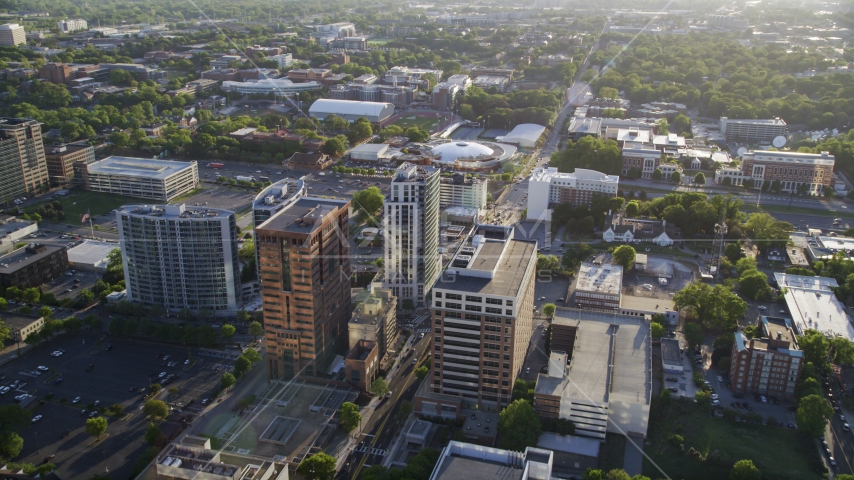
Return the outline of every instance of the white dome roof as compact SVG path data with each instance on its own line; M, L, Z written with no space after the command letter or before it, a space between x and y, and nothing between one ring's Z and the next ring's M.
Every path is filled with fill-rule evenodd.
M475 142L457 141L459 142L450 142L432 148L434 153L439 154L441 163L452 163L461 158L467 158L487 156L494 156L493 149L485 145Z

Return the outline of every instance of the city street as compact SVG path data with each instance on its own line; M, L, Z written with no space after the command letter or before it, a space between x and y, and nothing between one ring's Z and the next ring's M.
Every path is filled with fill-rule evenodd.
M364 444L367 448L360 452L354 450L350 455L345 465L335 478L341 479L358 478L362 469L382 462L387 454L399 427L394 420L402 400L412 401L420 383L415 375L416 368L421 365L426 351L430 344L430 336L424 336L412 348L412 354L404 357L401 361L400 369L388 386L392 396L380 404L365 425L361 425L361 433L357 433L360 445ZM411 363L411 359L417 359L415 367Z

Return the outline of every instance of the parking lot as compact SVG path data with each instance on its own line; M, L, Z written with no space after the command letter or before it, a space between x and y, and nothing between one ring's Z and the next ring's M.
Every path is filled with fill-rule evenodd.
M72 274L70 269L69 271L42 286L43 293L53 293L57 299L61 300L66 299L74 299L81 289L91 289L100 277L97 273L77 270Z
M50 341L24 356L7 364L2 371L8 377L0 383L7 386L17 379L25 384L0 396L0 404L15 403L15 397L25 392L36 397L26 408L43 417L29 429L20 433L24 440L24 447L17 461L40 463L46 456L53 455L61 476L68 478L88 478L108 467L115 478L125 478L138 452L145 447L141 440L148 423L140 410L144 401L143 394L152 383L165 383L163 392L156 396L178 410L193 400L195 412L201 411L200 400L210 397L225 370L231 366L236 355L232 352L222 356L202 355L199 350L105 337L85 336L69 336ZM85 431L85 421L94 409L109 420L108 438L94 446L89 445L92 439ZM100 410L116 403L122 404L128 415L121 420ZM168 384L162 380L172 373L175 380ZM40 365L48 370L33 376ZM59 348L65 351L61 356L51 356ZM178 388L174 394L167 391L172 387ZM174 361L176 366L167 365Z

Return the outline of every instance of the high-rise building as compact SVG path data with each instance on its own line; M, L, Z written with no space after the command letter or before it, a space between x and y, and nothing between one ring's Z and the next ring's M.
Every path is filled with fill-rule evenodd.
M405 302L410 301L417 306L425 305L425 297L439 275L440 261L438 254L440 179L440 170L436 168L403 163L397 169L391 183L390 192L386 198L383 206L384 210L383 225L385 238L384 255L384 275L383 286L392 290L401 307Z
M430 394L455 397L461 401L461 408L496 413L510 403L513 386L521 371L531 338L537 256L537 241L514 240L514 228L508 226L478 225L456 251L449 265L432 289L433 331L432 372L428 380ZM422 401L420 411L427 412Z
M799 349L791 319L760 316L760 334L758 338L749 339L740 332L736 332L732 348L730 372L729 373L732 384L732 391L742 394L748 393L770 395L781 398L793 398L804 361L804 353Z
M0 25L0 45L5 46L15 46L27 43L26 42L26 35L24 27L16 23L9 24Z
M159 305L171 311L186 309L196 312L206 310L219 314L235 313L241 298L236 219L234 211L181 205L127 205L118 209L117 217L128 300L148 306Z
M13 118L0 118L0 201L8 201L18 196L35 192L48 184L48 173L40 124L36 120Z
M337 354L343 355L347 349L348 330L347 325L350 318L350 277L348 212L350 204L346 201L308 197L302 197L275 213L255 229L256 247L259 251L261 283L267 354L268 374L271 379L290 379L301 373L311 375L326 371Z

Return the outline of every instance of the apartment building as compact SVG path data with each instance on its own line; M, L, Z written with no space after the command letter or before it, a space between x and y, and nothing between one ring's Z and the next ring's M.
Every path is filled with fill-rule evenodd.
M815 195L822 195L825 189L834 187L833 170L835 163L835 157L828 152L823 152L816 154L787 151L750 151L742 155L742 175L744 179L752 179L754 183L754 188L761 188L767 182L773 186L778 185L783 192L794 192Z
M790 398L794 397L804 360L804 355L797 345L797 338L790 319L760 316L760 326L761 331L760 338L749 339L740 332L736 332L732 348L730 372L731 386L733 392L743 394L750 393L768 395L779 398Z
M458 96L462 94L464 90L459 85L449 82L440 82L434 86L432 94L432 104L434 109L441 110L454 110Z
M496 413L510 403L513 385L521 371L532 333L532 322L537 255L536 241L523 241L514 239L514 228L509 226L477 225L456 251L449 265L433 287L432 303L433 315L433 363L429 380L431 393L461 398L462 408Z
M112 156L79 169L83 186L87 190L123 195L166 202L191 191L199 185L197 162L184 162L125 157Z
M49 245L34 243L0 257L0 287L16 287L23 289L39 286L62 275L68 267L67 249L63 246Z
M87 165L95 162L95 154L94 147L87 145L60 145L49 148L45 155L50 183L53 185L61 185L69 183L74 176L74 170L73 166L75 162L81 162Z
M293 64L293 58L291 53L282 53L277 55L269 56L265 59L275 61L278 65L280 69L290 68Z
M784 120L779 118L769 119L728 119L728 117L720 117L719 124L721 134L728 140L750 143L753 142L769 142L778 136L785 136L787 133L787 125Z
M440 262L438 255L439 186L440 170L433 167L416 165L404 162L396 170L383 206L384 250L384 272L383 287L391 290L403 307L403 302L410 301L416 306L424 306L426 296L439 274Z
M609 264L599 265L583 262L579 268L575 284L574 302L575 308L586 310L608 312L618 312L620 307L623 266Z
M533 171L529 181L529 194L527 203L529 219L551 221L551 204L570 203L575 206L590 205L594 195L602 195L613 198L617 194L620 177L586 169L577 169L572 173L560 173L556 167L543 167Z
M127 300L150 306L159 305L174 313L184 309L196 312L207 309L217 315L234 314L238 308L241 294L236 219L234 212L220 209L169 204L165 205L128 205L120 207L116 212L126 285Z
M451 179L441 179L440 188L440 203L441 207L456 206L471 208L480 210L486 206L488 193L488 180L477 178L466 178L463 174L458 173Z
M16 23L9 24L0 25L0 45L5 46L15 46L27 43L26 42L26 35L24 27Z
M255 229L256 247L259 251L264 320L267 352L266 357L269 379L290 379L299 374L313 375L326 371L337 354L344 355L347 350L348 324L350 317L350 269L348 211L351 202L303 196L274 214Z
M32 119L9 118L0 118L0 198L8 200L26 194L33 194L48 185L48 170L45 155L40 123Z

